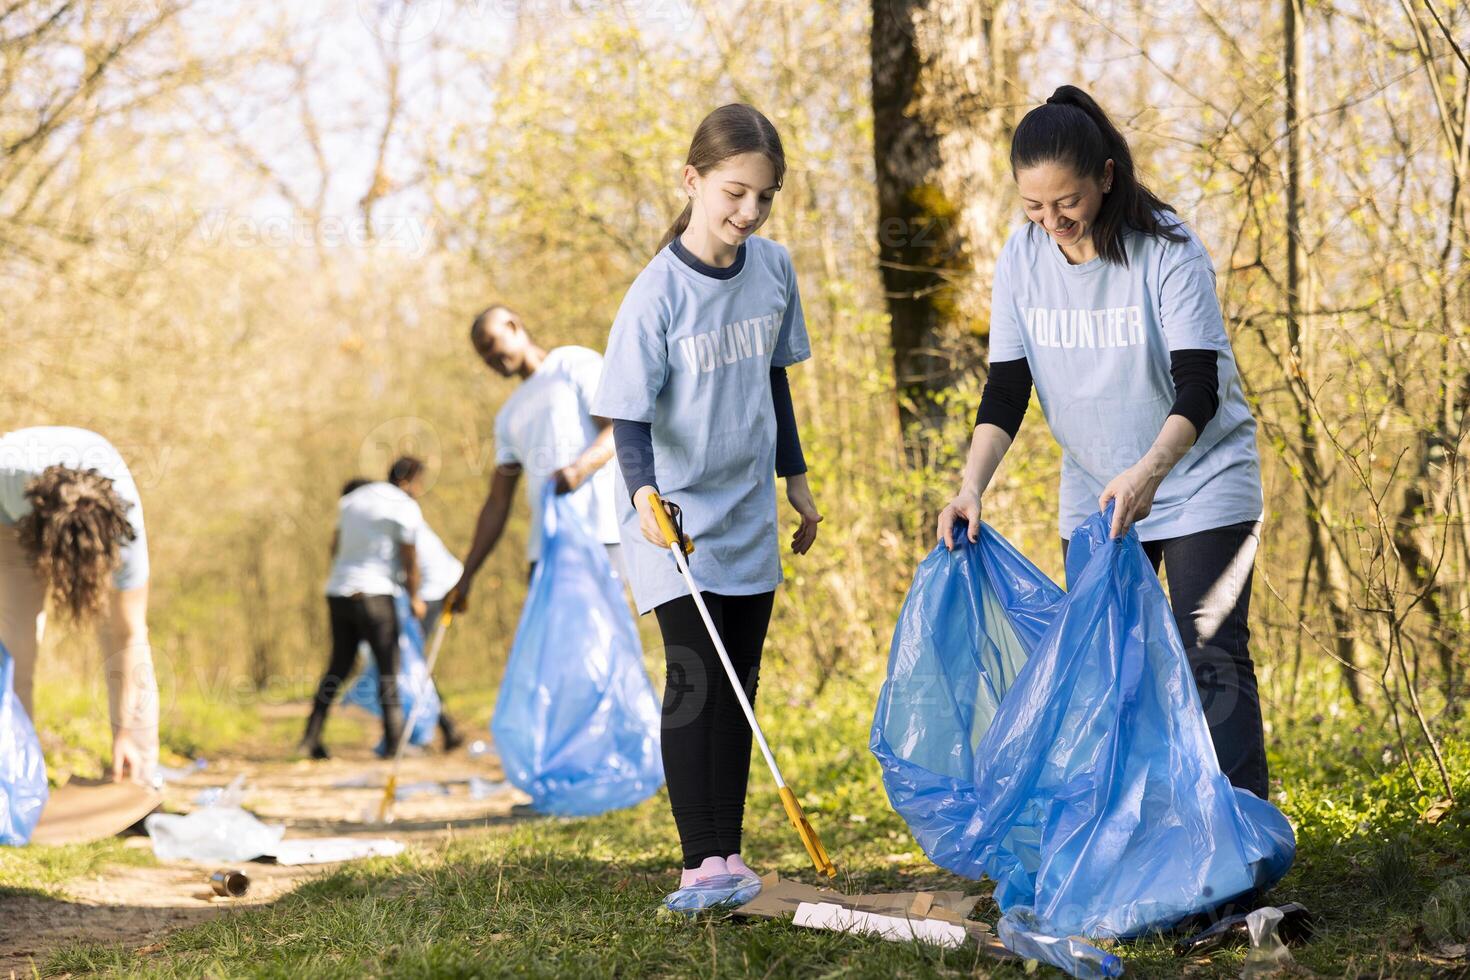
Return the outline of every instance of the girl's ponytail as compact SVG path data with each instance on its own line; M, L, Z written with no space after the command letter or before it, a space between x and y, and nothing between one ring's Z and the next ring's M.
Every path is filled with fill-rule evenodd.
M783 147L774 125L761 113L750 105L734 103L719 107L702 120L691 141L685 166L693 166L702 177L730 158L747 153L761 153L769 159L773 168L777 189L783 184L786 165ZM657 251L666 247L687 229L694 208L690 201L663 236Z
M1044 104L1028 112L1014 132L1010 158L1013 173L1047 161L1067 165L1079 175L1103 181L1108 159L1114 161L1111 184L1090 232L1095 249L1105 261L1128 265L1123 233L1128 229L1178 242L1188 238L1163 216L1163 212L1173 213L1175 209L1152 193L1138 180L1131 152L1126 140L1101 107L1084 91L1072 85L1061 85Z
M665 233L656 251L661 251L686 230L689 224L692 212L692 201L689 201Z

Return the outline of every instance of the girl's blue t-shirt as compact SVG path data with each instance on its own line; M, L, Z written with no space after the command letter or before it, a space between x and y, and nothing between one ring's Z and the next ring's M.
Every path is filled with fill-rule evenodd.
M1170 371L1171 350L1206 349L1218 352L1219 408L1194 445L1159 487L1150 515L1135 526L1142 540L1160 540L1261 518L1263 503L1254 421L1246 402L1217 298L1215 272L1208 253L1193 232L1170 215L1161 216L1187 237L1182 243L1133 231L1125 231L1126 267L1098 259L1072 266L1046 232L1029 222L1011 234L996 264L989 351L992 362L1027 358L1042 411L1063 452L1058 529L1063 538L1098 509L1098 499L1108 482L1141 459L1158 435L1176 396Z
M656 478L662 495L682 508L685 532L696 541L689 567L701 589L719 594L750 595L773 590L782 580L778 546L775 486L775 424L769 369L805 361L811 354L793 266L783 245L752 235L741 270L728 280L701 275L665 248L658 253L628 289L612 327L592 412L599 417L651 422ZM620 536L638 610L643 613L689 592L668 551L646 542L619 472Z

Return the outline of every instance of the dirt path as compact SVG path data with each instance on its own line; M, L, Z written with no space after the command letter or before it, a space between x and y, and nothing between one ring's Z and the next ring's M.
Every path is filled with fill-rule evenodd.
M193 801L203 788L226 785L240 773L246 777L245 807L266 822L286 824L286 839L309 837L389 837L412 847L428 847L448 837L534 816L524 805L528 798L502 782L502 773L493 753L470 757L463 748L449 756L436 752L405 760L399 777L400 794L415 783L443 784L449 794L418 793L396 803L392 824L375 822L389 765L364 750L341 749L333 760L322 762L284 762L248 757L211 761L206 768L166 787L165 808L178 813L196 809ZM177 861L140 866L113 866L99 875L73 879L51 893L0 898L0 977L30 977L49 953L74 942L115 944L144 949L175 930L249 906L268 904L308 880L340 866L335 864L290 867L256 861L234 865L251 877L249 893L240 899L215 897L207 878L219 865ZM132 836L125 843L151 853L151 840L145 836ZM473 797L471 779L482 798Z

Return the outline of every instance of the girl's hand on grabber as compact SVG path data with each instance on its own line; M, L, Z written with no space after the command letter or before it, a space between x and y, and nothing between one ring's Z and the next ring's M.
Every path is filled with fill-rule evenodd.
M817 535L817 526L824 519L817 509L808 484L806 473L785 477L788 501L801 518L801 523L792 536L791 546L794 554L803 555L812 547Z
M657 491L651 486L645 486L638 489L633 498L634 505L639 517L640 529L645 539L661 549L668 549L671 545L666 539L656 519L650 495Z

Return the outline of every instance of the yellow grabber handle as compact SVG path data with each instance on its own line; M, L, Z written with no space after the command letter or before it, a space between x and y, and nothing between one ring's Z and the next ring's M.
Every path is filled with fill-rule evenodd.
M656 491L651 490L648 499L652 505L655 518L665 539L666 545L671 546L678 540L678 534L661 498ZM683 550L686 555L692 554L694 550L694 542L686 535L683 540Z
M383 797L380 803L378 815L379 822L386 822L395 800L398 771L398 765L401 759L403 747L410 735L412 718L405 720L404 728L395 751L392 769L386 783ZM452 589L445 597L442 614L435 631L435 636L427 663L427 671L431 677L433 668L444 636L453 620L453 607L457 599L457 590Z
M779 788L780 796L787 814L801 839L818 873L835 878L836 869L816 832L807 819L799 802L791 789L784 785Z

